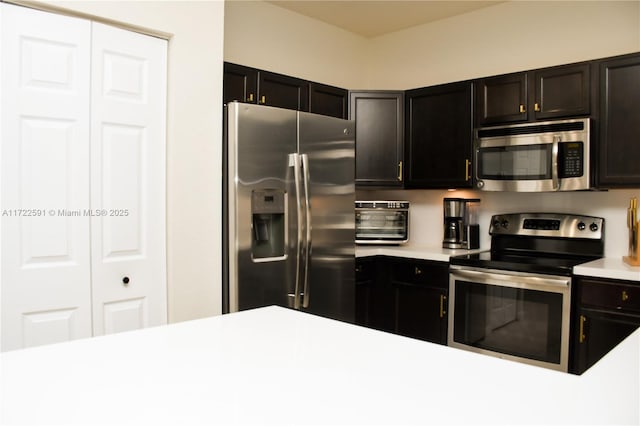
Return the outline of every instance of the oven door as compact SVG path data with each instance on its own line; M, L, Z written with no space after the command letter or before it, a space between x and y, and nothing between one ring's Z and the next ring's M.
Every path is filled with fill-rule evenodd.
M456 266L450 268L448 345L454 347L562 371L568 372L568 359L571 277L533 274Z

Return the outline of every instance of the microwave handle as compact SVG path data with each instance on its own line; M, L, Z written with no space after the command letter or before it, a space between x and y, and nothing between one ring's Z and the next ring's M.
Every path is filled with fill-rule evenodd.
M552 183L554 191L558 191L560 188L558 168L558 160L559 144L561 140L561 135L553 135L552 156Z

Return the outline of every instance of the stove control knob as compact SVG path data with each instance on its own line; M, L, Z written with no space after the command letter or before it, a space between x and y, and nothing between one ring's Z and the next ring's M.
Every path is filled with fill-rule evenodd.
M509 226L509 222L506 220L502 220L501 223L502 228L503 228L507 229Z
M594 232L598 231L599 228L597 224L595 222L590 225L590 229L593 233Z
M586 229L586 227L585 223L581 221L577 225L578 230L582 231Z

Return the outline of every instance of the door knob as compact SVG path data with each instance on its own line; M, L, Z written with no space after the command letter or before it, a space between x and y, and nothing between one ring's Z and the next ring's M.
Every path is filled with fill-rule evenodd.
M127 277L125 276L122 280L122 281L124 285L128 285L130 281L129 277Z

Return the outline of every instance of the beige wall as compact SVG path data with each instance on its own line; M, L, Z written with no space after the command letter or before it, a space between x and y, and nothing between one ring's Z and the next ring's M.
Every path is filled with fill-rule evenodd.
M509 1L484 9L370 39L364 38L327 24L261 1L244 1L232 0L225 4L225 38L224 57L226 61L243 64L351 89L406 89L633 52L640 50L640 1Z
M172 34L169 42L168 69L167 212L167 240L169 321L174 322L219 314L221 310L221 201L222 79L222 66L224 11L223 2L157 1L126 1L120 2L98 1L48 1L47 4Z
M241 64L345 88L363 87L366 61L369 43L367 39L327 24L261 1L252 1L234 0L225 2L225 30L224 57L225 61Z
M640 1L509 1L466 14L371 39L371 54L369 58L367 82L370 88L383 89L406 89L567 63L640 51Z

